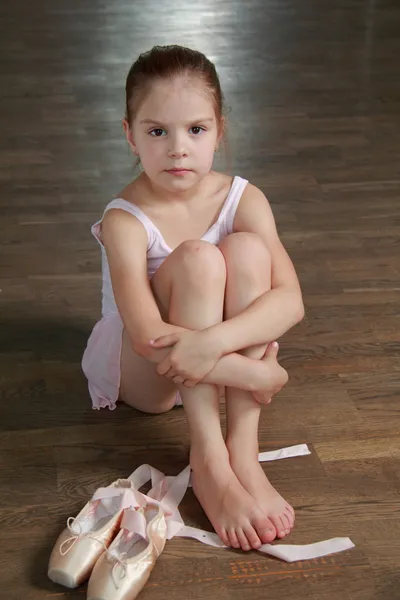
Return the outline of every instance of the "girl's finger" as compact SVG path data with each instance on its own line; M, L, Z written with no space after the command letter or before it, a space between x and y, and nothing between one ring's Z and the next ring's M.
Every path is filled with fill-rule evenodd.
M191 380L188 380L184 381L184 386L187 388L194 388L198 382L196 381Z
M157 369L157 373L160 375L164 375L170 370L171 366L169 361L169 357L167 357L158 365Z
M149 345L156 348L162 348L171 346L177 343L179 340L178 336L175 334L169 334L171 335L162 336L154 340L149 340Z

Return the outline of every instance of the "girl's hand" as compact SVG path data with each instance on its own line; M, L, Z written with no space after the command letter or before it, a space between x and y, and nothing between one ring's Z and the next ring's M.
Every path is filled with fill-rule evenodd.
M280 391L288 381L288 375L285 369L278 364L277 357L279 348L279 344L275 341L267 346L264 355L260 361L264 368L264 375L258 383L258 389L252 392L252 397L259 403L265 405L271 403L272 397Z
M188 388L193 387L205 377L210 372L221 357L222 353L217 340L209 331L206 330L202 331L187 331L160 337L156 340L150 340L151 347L159 349L159 348L172 347L171 352L159 364L157 368L157 373L171 379L176 383L184 384Z

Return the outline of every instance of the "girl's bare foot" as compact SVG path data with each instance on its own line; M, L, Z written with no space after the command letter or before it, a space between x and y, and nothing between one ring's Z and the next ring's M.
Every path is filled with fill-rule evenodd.
M277 537L282 538L289 534L294 525L295 516L294 509L284 499L271 484L265 474L259 462L257 456L251 456L244 454L237 443L234 448L229 450L231 467L235 474L242 485L247 491L256 501L261 510L267 515L273 524L276 530Z
M271 542L276 536L276 529L257 504L253 497L245 490L236 477L230 465L228 451L221 458L221 452L211 458L205 459L203 454L191 452L192 482L194 492L215 530L225 545L245 550L258 549L262 544Z
M288 381L288 372L278 363L277 358L279 347L279 345L276 341L267 346L262 362L265 367L263 374L263 380L258 385L260 388L252 393L253 397L261 404L269 404L273 395L277 394Z

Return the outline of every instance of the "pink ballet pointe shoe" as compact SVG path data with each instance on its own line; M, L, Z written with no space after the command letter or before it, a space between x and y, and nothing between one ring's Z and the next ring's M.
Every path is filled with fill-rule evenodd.
M131 481L126 479L119 479L107 487L98 489L93 496L76 517L70 517L67 522L67 527L59 536L55 544L50 557L48 571L48 577L54 582L70 588L75 588L88 579L93 568L100 556L109 545L119 530L124 508L140 505L137 501L136 492Z
M148 579L158 557L164 548L167 534L167 527L163 511L159 506L148 504L147 506L138 510L130 509L125 510L121 525L121 530L108 549L97 562L94 568L88 584L87 595L87 600L134 600L143 588Z

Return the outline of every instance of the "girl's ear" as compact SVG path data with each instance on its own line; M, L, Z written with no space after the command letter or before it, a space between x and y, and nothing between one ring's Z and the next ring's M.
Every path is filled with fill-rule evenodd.
M132 151L135 155L138 155L137 147L133 138L132 130L131 129L128 121L125 117L122 122L125 135L127 141Z

